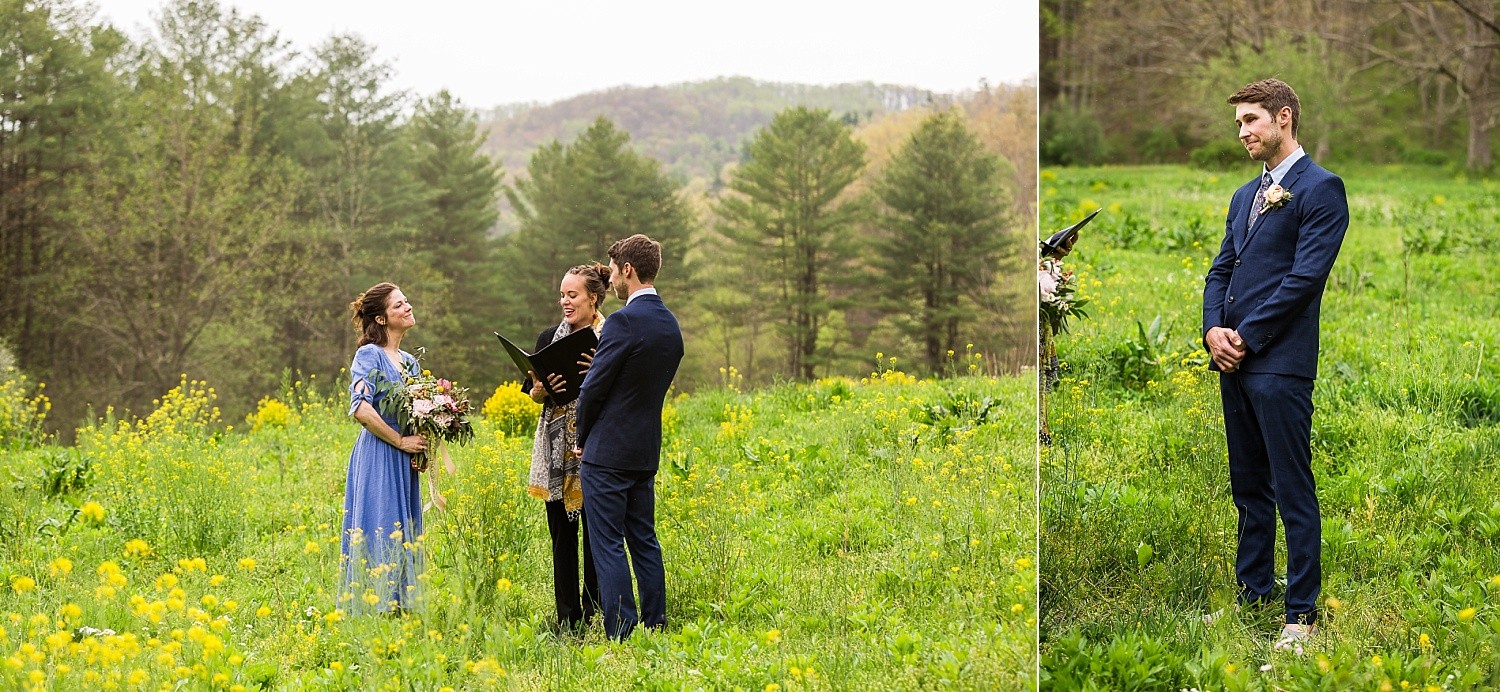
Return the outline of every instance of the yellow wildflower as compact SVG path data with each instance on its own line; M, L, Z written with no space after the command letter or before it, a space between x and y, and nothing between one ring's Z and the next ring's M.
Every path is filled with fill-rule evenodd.
M149 545L143 540L139 538L135 538L126 542L124 549L124 555L127 557L144 557L150 555L152 551Z
M94 523L103 522L105 515L105 509L101 504L95 501L88 501L83 504L80 509L80 514L86 521Z
M73 568L73 562L65 557L58 557L49 563L49 572L54 576L65 575L70 574Z
M66 620L71 621L81 617L82 613L81 607L74 603L69 602L59 609L59 615Z

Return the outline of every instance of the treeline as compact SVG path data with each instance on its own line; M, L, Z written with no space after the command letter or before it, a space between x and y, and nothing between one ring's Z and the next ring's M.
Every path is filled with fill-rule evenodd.
M489 332L524 338L557 321L556 285L569 265L604 259L611 241L639 231L663 240L667 257L660 283L686 328L690 351L678 383L688 389L734 367L751 383L869 372L876 351L903 357L908 370L933 373L960 366L971 343L985 370L1013 369L1033 358L1025 263L1033 192L1016 181L1034 175L1035 87L986 88L952 108L907 110L858 130L830 110L788 108L754 136L717 191L692 190L633 144L629 132L599 117L578 135L539 147L511 177L483 150L484 135L473 111L444 92L423 97L390 89L388 66L372 59L374 47L353 36L334 36L307 51L293 48L260 20L211 2L181 0L163 7L149 36L133 41L70 0L0 0L0 290L11 302L0 336L19 368L50 386L56 426L66 427L82 416L85 404L142 407L189 375L215 385L231 421L292 375L334 379L354 349L345 307L358 291L382 279L401 283L417 307L419 326L403 346L429 348L429 367L473 387L479 396L512 376ZM501 198L514 210L515 233L494 234Z
M1493 168L1494 129L1500 122L1500 6L1495 0L1312 0L1261 4L1248 0L1207 3L1192 0L1045 0L1041 2L1042 99L1041 158L1044 164L1193 161L1209 167L1246 159L1235 139L1225 98L1243 83L1275 75L1293 85L1305 106L1299 139L1314 157L1323 161L1411 162L1454 165L1485 173Z
M736 372L748 384L870 372L876 352L905 358L908 371L939 374L975 363L985 372L1013 371L1034 361L1033 297L1024 269L1036 211L1016 199L1034 199L1034 185L1017 185L1018 176L1034 182L1035 90L1023 87L989 90L962 108L905 111L858 130L827 110L798 106L783 110L745 144L740 160L726 168L722 190L693 192L656 160L633 149L629 135L602 116L570 142L554 141L533 153L523 174L503 190L517 218L518 229L498 242L515 306L499 323L527 336L556 321L556 286L567 267L591 259L604 260L611 241L639 231L664 241L665 266L658 280L690 343L678 384L689 387ZM1000 152L1015 149L1020 168Z

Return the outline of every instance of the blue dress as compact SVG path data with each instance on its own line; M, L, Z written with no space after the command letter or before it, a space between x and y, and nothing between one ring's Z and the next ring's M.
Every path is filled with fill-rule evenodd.
M345 493L343 530L341 536L341 577L339 607L350 613L387 612L394 608L414 609L419 599L417 575L423 570L419 538L423 533L420 474L410 469L410 456L362 427L349 458ZM357 349L351 368L351 417L363 402L368 402L378 410L384 395L377 386L382 382L400 382L402 373L378 345L368 344ZM416 358L402 351L402 359L408 369L416 366ZM399 431L395 417L382 415L386 423Z

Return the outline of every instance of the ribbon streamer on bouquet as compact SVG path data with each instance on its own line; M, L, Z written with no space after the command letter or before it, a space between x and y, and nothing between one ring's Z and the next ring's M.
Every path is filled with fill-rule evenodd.
M424 505L424 512L435 508L441 511L447 512L447 499L437 490L434 477L438 471L435 467L430 469L427 475L430 501ZM443 467L449 475L456 475L456 467L447 450L444 442L438 441L438 452L443 463Z

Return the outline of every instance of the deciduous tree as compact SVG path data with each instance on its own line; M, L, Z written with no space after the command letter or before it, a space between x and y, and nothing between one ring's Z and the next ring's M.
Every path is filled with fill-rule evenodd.
M63 326L77 306L65 302L64 270L73 264L61 211L69 208L68 187L87 173L88 148L106 136L107 116L121 92L110 63L125 44L122 36L108 27L90 27L90 15L60 0L0 0L0 293L10 303L0 322L0 337L13 351L20 367L52 382L76 369L74 363L87 361L88 344Z
M105 361L122 397L140 402L175 387L181 374L209 367L232 352L205 346L201 339L213 325L239 324L244 332L260 320L261 279L272 269L276 244L288 231L286 221L293 202L292 173L286 162L253 147L259 119L245 74L254 72L248 61L276 39L256 20L225 11L213 3L180 2L163 10L155 40L141 48L130 64L132 94L114 114L118 134L95 143L90 174L73 189L70 242L82 259L74 274L82 309L69 326L82 337L101 341L106 348Z

